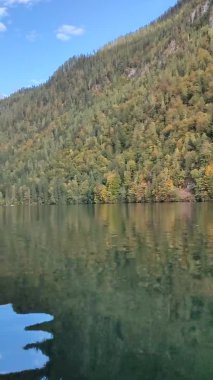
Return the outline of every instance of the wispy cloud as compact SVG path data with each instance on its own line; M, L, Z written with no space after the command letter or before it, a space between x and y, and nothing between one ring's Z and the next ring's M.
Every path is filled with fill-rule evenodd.
M57 39L61 40L62 41L68 41L70 40L72 36L80 36L84 34L85 32L84 28L78 27L71 25L69 25L65 24L58 28L57 32L56 30L56 35Z
M30 32L26 34L26 39L30 42L32 43L38 40L39 36L39 34L34 30L30 31Z
M6 25L4 23L0 22L0 33L5 32L7 29Z
M34 86L38 86L43 83L46 82L42 79L32 79L29 84L29 87Z
M6 7L11 8L15 6L25 6L30 7L40 2L50 1L48 0L0 0L0 5L1 3L3 7Z
M1 19L6 16L9 16L10 14L11 9L15 6L23 5L24 6L30 7L36 4L37 3L44 1L49 1L47 0L0 0L0 19ZM37 38L37 36L35 32L34 33L30 32L26 37L30 42L34 42ZM0 32L4 32L7 30L7 26L1 22L0 23Z
M8 6L12 5L21 4L26 5L30 5L37 2L39 0L5 0L4 3L4 4Z
M0 7L0 18L2 18L8 15L8 12L6 7Z
M37 87L45 83L45 80L43 79L32 79L23 87L28 88ZM14 93L16 91L15 89Z

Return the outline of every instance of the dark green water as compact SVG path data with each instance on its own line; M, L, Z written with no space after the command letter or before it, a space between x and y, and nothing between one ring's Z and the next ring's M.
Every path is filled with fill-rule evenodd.
M91 207L84 206L64 208L51 207L35 208L0 208L0 379L111 380L213 380L213 204L160 204L156 205L107 205Z

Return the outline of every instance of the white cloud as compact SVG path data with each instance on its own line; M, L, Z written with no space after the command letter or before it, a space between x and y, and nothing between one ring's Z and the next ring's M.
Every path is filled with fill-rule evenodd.
M68 41L70 40L72 36L79 36L83 35L85 31L83 28L74 26L72 25L67 25L65 24L58 28L56 35L57 39L61 40L62 41Z
M2 18L8 15L7 8L5 7L0 7L0 18Z
M18 5L29 6L33 6L33 5L38 3L42 1L44 2L45 1L49 1L47 0L0 0L0 3L3 4L4 7L6 7L10 8L17 5L18 7Z
M33 43L34 42L39 38L39 34L34 30L30 31L28 34L27 32L26 38L29 42Z
M0 19L2 19L4 17L9 15L8 12L13 6L24 5L29 7L42 1L49 1L47 0L0 0ZM37 37L34 32L34 34L30 34L25 37L31 42L34 42L37 38ZM0 23L0 32L3 32L7 30L7 29L6 25L1 22Z
M0 33L3 32L5 32L7 29L6 25L1 22L0 23Z
M22 4L27 5L32 4L38 1L36 0L5 0L5 3L4 1L5 5L11 6L9 5Z
M34 86L38 86L43 83L44 83L44 80L40 79L32 79L29 84L29 87Z

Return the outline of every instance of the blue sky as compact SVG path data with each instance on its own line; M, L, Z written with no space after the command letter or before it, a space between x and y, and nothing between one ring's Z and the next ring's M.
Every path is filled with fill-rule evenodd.
M0 94L8 95L20 88L38 84L48 79L57 68L69 58L74 55L91 53L104 45L120 36L135 30L150 22L176 3L176 0L95 0L0 0Z

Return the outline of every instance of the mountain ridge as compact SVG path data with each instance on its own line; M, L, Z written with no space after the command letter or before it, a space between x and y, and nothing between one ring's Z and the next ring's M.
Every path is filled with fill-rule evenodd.
M145 28L124 37L101 49L93 55L74 57L61 66L45 84L33 89L22 90L0 101L0 203L5 204L28 203L70 203L167 201L188 200L213 200L212 95L213 54L212 41L212 1L185 0L180 2L159 19Z

